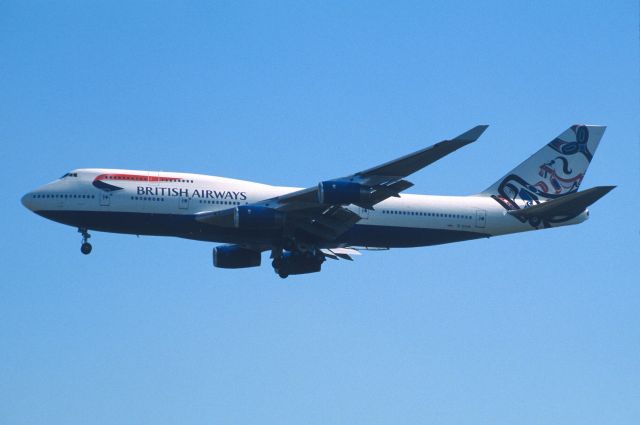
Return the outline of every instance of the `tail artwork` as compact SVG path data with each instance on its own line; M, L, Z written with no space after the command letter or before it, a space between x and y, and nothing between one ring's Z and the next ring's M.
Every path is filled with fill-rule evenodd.
M531 225L537 228L541 224L549 228L552 224L567 221L583 211L585 206L575 214L550 217L547 213L545 216L514 213L518 210L526 209L541 203L553 203L560 198L577 192L605 130L606 126L580 125L573 125L507 174L483 192L482 195L490 196L505 208L506 212L524 222L529 221Z

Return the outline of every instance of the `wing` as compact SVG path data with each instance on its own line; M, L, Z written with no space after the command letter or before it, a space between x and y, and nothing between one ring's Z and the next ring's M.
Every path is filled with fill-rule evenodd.
M392 196L398 197L399 193L414 185L403 178L429 165L464 146L477 140L487 128L487 125L479 125L452 139L443 141L418 151L369 169L344 177L328 181L322 182L317 186L290 193L279 197L264 201L266 203L278 201L282 208L297 209L309 204L322 204L326 198L337 198L331 188L344 193L350 190L355 194L356 188L361 189L358 194L360 199L352 199L360 202L353 202L335 203L345 205L353 203L364 208L373 209L374 205ZM328 191L330 196L324 196ZM346 195L341 200L346 201Z
M367 209L373 209L376 204L390 197L399 197L400 193L413 185L406 177L479 138L488 126L479 125L450 140L445 140L418 151L385 163L345 177L321 182L316 186L268 199L253 204L216 212L205 212L197 215L196 220L214 225L239 228L243 213L268 216L278 223L287 223L288 231L299 229L310 235L325 241L333 240L345 232L361 219L360 215L344 207L352 204Z

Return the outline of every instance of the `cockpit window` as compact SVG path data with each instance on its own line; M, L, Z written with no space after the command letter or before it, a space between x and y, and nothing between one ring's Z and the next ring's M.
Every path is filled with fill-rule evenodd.
M77 173L68 173L64 174L64 175L59 178L62 179L63 179L67 177L76 177L78 176Z

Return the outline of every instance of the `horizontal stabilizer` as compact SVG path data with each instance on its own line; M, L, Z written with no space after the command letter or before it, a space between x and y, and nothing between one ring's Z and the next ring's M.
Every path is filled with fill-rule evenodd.
M616 186L599 186L579 192L576 192L559 198L522 209L507 211L508 214L527 219L533 217L548 218L560 216L575 216L583 212L588 207L611 191Z

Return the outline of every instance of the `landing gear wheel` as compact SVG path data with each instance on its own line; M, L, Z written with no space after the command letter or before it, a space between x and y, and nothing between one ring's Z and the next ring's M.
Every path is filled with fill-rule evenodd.
M84 242L81 246L81 252L85 255L86 255L90 254L92 250L92 246L90 243L86 242Z
M283 279L287 278L290 275L280 270L281 262L280 258L277 258L272 261L272 265L276 274Z
M91 236L88 232L87 228L79 228L78 231L82 235L82 239L81 252L85 255L86 255L90 254L92 250L92 246L88 241L88 240Z

